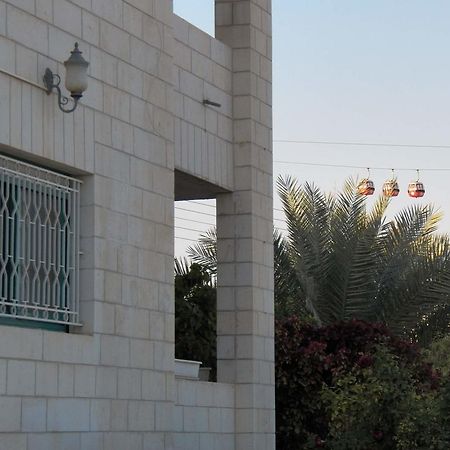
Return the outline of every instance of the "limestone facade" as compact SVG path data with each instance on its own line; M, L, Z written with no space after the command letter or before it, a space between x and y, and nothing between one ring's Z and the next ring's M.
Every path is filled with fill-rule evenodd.
M271 0L216 0L216 40L174 14L172 0L0 0L0 153L81 180L80 235L80 327L70 327L69 333L0 324L0 450L274 450L274 424L273 266L272 223L271 8ZM217 197L219 282L218 303L218 383L203 383L174 377L174 200ZM89 65L89 88L73 114L63 114L58 108L56 95L46 93L41 79L47 66L63 76L65 59L77 41ZM220 107L204 105L204 100L220 103Z

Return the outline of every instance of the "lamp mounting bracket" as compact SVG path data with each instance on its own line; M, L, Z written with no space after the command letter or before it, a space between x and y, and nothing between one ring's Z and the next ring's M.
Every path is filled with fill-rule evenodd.
M73 112L76 108L78 103L79 98L73 96L73 105L68 108L64 107L69 104L70 100L69 98L63 95L60 87L61 79L59 75L52 72L51 69L47 68L44 75L43 80L46 89L47 95L50 95L55 88L58 95L58 104L61 111L65 113L69 113Z

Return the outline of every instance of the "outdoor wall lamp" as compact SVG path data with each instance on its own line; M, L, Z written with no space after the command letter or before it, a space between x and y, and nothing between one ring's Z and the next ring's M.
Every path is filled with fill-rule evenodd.
M82 57L82 53L78 47L78 43L75 43L75 46L68 60L63 63L66 69L65 87L69 91L72 98L73 106L66 108L64 107L69 104L69 98L63 95L60 88L61 78L58 74L55 74L47 67L43 80L49 96L52 92L56 88L58 95L58 104L60 109L65 113L71 113L76 109L79 100L87 88L88 83L87 78L87 70L89 63Z

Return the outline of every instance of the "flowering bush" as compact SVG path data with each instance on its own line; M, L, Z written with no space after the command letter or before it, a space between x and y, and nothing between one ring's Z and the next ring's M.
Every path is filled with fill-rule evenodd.
M298 450L308 448L319 448L339 450L364 450L379 449L388 450L441 449L440 445L447 445L443 412L440 376L425 360L417 346L396 338L384 326L357 321L344 322L321 328L303 324L297 317L276 323L276 369L277 447L284 450ZM423 439L416 439L417 430L419 425Z

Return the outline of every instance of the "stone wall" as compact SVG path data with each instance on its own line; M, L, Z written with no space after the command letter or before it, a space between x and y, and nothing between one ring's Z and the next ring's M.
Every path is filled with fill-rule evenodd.
M220 383L208 383L185 380L177 380L177 391L174 426L174 441L176 450L229 450L234 448L235 429L234 396L234 386Z
M82 179L80 285L82 327L74 327L67 333L0 325L0 450L130 450L207 449L226 450L274 449L273 334L271 176L270 1L217 1L218 42L173 14L172 0L0 0L0 151L11 156ZM174 379L174 299L173 270L175 169L231 193L219 195L219 381L218 385ZM47 95L41 83L46 66L63 75L63 64L76 40L89 63L89 87L74 114L64 114L58 109L56 94ZM204 98L221 103L221 108L204 107ZM236 19L244 34L233 34Z
M174 94L175 106L175 164L176 168L229 190L233 189L233 165L232 98L231 93L232 75L231 68L232 64L231 49L221 42L215 39L178 17L174 16L175 55L174 59L175 69L175 90ZM220 107L203 106L204 99L220 103Z
M236 1L232 0L216 0L216 37L232 48L233 68L233 128L234 150L234 189L232 193L220 194L217 199L218 269L218 372L220 381L236 384L236 450L271 450L275 447L274 374L273 248L272 119L271 26L271 0Z
M0 433L0 448L37 450L44 449L94 449L123 450L164 449L172 447L173 407L176 393L173 373L174 353L173 244L174 138L172 106L173 70L172 4L165 0L57 0L0 0L0 68L12 74L0 73L0 144L5 153L82 178L81 235L81 315L84 326L69 334L0 326ZM74 114L64 114L58 109L55 95L46 96L41 80L46 67L63 74L63 64L76 40L89 62L89 87Z

